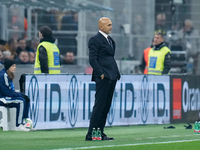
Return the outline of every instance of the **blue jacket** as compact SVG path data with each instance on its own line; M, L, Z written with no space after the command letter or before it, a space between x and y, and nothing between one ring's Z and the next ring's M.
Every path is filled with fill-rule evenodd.
M24 95L21 93L15 92L13 81L8 78L8 75L6 70L5 68L1 70L0 73L0 98L3 97L21 97Z

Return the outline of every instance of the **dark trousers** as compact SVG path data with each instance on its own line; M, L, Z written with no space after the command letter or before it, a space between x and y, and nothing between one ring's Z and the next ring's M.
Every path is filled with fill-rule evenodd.
M90 123L88 131L88 135L91 134L93 128L100 128L102 133L103 133L106 122L107 116L108 113L112 102L113 94L115 89L116 83L117 80L113 80L105 79L105 77L102 81L101 78L97 78L95 79L96 85L95 102L93 108L92 114L90 119Z

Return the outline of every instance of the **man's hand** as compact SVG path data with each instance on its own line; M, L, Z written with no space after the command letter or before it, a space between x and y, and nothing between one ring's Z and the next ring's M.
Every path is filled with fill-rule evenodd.
M104 74L103 74L100 76L103 81L104 78Z

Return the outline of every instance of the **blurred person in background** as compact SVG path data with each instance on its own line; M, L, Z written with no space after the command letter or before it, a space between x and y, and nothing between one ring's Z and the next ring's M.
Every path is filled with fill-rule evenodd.
M34 50L31 49L31 45L32 41L30 40L26 40L26 50L29 52Z
M53 74L59 74L60 72L60 52L58 48L55 43L55 40L52 35L52 31L50 27L46 26L43 26L39 28L39 32L40 44L38 45L36 55L34 69L34 74L46 73Z
M72 52L66 52L64 59L62 63L63 64L71 64L71 65L75 64L75 62L74 53Z
M12 59L12 56L10 51L3 51L2 54L3 54L2 63L4 63L4 60L7 59Z
M29 62L30 64L34 64L35 60L35 53L33 52L28 52L29 54Z
M186 50L188 57L188 59L193 59L194 65L193 73L196 74L200 74L200 60L199 62L200 56L200 52L199 45L200 47L199 35L199 31L194 28L193 25L192 21L188 19L187 18L184 22L184 24L183 28L179 31L178 36L180 40L183 47L183 50Z
M133 22L132 33L135 34L144 34L145 30L144 31L145 26L144 28L144 22L143 18L140 14L136 14L133 18Z
M53 9L52 9L47 12L48 16L47 14L48 18L47 21L45 23L49 25L49 27L53 30L58 30L58 21L56 17L57 17L58 13L58 11Z
M154 45L150 50L149 52L148 63L148 74L160 75L167 74L169 73L171 66L170 67L171 57L171 52L169 48L166 45L164 41L164 35L161 33L156 33L154 36L153 46Z
M153 47L154 43L153 42L155 40L153 40L151 46L145 49L143 52L142 60L140 66L139 64L139 68L143 74L148 74L148 62L149 52L152 47Z
M30 49L32 50L29 50L33 52L36 53L38 45L40 44L40 40L36 38L31 41L31 45Z
M29 56L28 52L24 50L23 52L22 50L16 60L16 64L29 64Z
M0 51L0 65L4 64L3 63L3 55L1 49Z
M126 59L132 60L136 60L142 56L142 52L140 50L139 52L135 50L141 49L144 47L141 47L141 43L143 43L143 39L139 36L141 35L145 35L146 34L145 31L145 24L143 16L140 14L135 14L133 18L132 17L133 26L131 27L132 33L133 34L138 36L134 36L133 41L134 50L135 48L134 52L130 53L129 54L128 58ZM123 37L124 42L124 46L122 47L126 47L127 43L128 40L124 38Z
M17 40L16 40L12 38L11 39L10 38L8 42L5 46L5 50L7 50L11 52L12 60L15 60L17 56L18 55L16 51L17 47Z
M156 16L155 29L154 34L158 33L162 33L162 35L166 35L168 28L166 25L166 17L165 13L161 12L163 13L158 13Z
M36 38L32 40L27 40L26 45L26 49L28 52L32 52L36 53L37 49L38 46L40 42L39 43L39 39L36 39Z
M18 42L18 46L16 50L17 54L19 55L21 51L27 50L26 49L26 40L23 38L19 38L17 42Z
M66 48L61 49L62 54L63 53L67 53L65 52L70 51L72 50L76 56L77 54L77 34L75 33L69 33L71 34L66 34L62 36L60 35L58 36L62 37L59 41L59 45L65 46L66 44ZM64 17L63 15L62 21L61 30L73 31L77 31L78 29L78 14L77 12L71 11L71 12L67 14Z
M0 50L3 51L5 50L6 41L2 39L0 39Z

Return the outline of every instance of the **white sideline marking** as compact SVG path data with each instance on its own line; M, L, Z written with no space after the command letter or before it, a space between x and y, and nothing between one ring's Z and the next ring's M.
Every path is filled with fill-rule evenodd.
M180 135L172 135L172 137L180 137Z
M147 139L155 139L157 137L147 137Z
M135 138L135 140L142 140L142 138Z
M200 141L200 139L195 139L193 140L186 140L174 141L160 142L145 143L128 144L116 145L110 145L98 146L84 147L70 148L55 149L53 150L74 150L89 149L96 148L96 149L100 148L113 147L117 147L128 146L132 146L145 145L160 144L176 143L186 142L199 141Z

